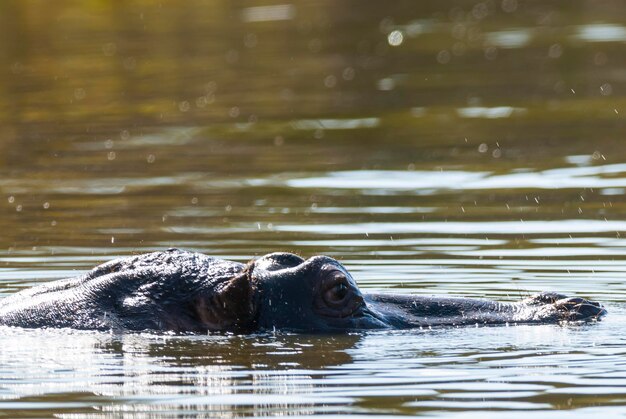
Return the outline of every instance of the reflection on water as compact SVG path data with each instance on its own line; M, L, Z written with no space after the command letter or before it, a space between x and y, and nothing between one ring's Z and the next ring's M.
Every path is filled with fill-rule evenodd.
M487 42L495 46L502 48L519 48L527 46L531 39L531 32L527 29L512 29L510 30L487 33Z
M426 194L439 193L452 189L470 190L483 189L495 190L516 188L523 189L596 189L602 192L605 189L621 188L626 187L626 179L619 176L626 171L626 164L615 164L611 165L598 165L587 167L557 168L536 172L521 168L512 173L498 174L483 172L468 172L455 170L423 171L374 171L368 170L333 172L321 177L298 178L297 174L289 176L279 175L287 186L299 188L323 188L358 189L365 193L379 192L385 194L396 191L406 193L412 191L416 194ZM260 180L253 184L280 184L280 180L272 183Z
M523 108L517 108L506 106L493 107L489 108L485 107L467 107L458 109L457 112L461 117L468 118L507 118L515 114L520 114L525 113L526 110Z
M183 337L151 335L111 335L81 332L4 330L2 338L2 397L12 400L0 403L5 410L24 409L34 415L46 409L59 409L68 413L162 413L182 409L191 412L230 416L255 414L264 416L286 411L296 414L357 412L371 408L405 414L434 412L439 409L504 410L584 408L600 401L611 405L624 397L624 380L619 361L624 354L618 343L607 338L620 329L625 314L618 310L613 316L601 324L566 328L557 326L526 326L465 329L358 334L339 336L249 336ZM37 345L44 338L48 346L29 351L30 365L20 362L26 345ZM40 403L30 402L34 397L41 397ZM619 412L619 406L607 411Z
M122 335L65 331L0 330L0 415L33 417L85 415L137 417L183 415L213 417L329 414L471 417L526 417L530 410L548 418L618 416L624 408L626 267L626 148L623 144L625 101L622 6L620 2L427 1L366 2L314 0L291 3L207 1L81 2L0 1L0 203L5 211L0 223L0 296L43 282L72 276L112 257L177 246L244 262L271 251L288 250L307 256L323 253L339 258L365 290L461 295L512 301L541 290L583 295L606 303L610 315L598 325L468 328L321 336L288 335L220 336Z
M626 40L626 27L615 24L590 24L588 25L584 25L578 28L577 33L577 39L588 42L617 42Z
M293 122L293 127L296 129L308 130L315 129L321 129L325 130L330 129L347 129L370 128L377 127L380 122L379 118L363 118L359 119L344 119L346 120L331 119L301 120Z

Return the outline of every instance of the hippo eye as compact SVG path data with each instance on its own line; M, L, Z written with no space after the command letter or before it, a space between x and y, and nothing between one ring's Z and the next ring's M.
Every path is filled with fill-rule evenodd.
M350 290L348 285L345 281L345 278L341 278L338 282L333 285L324 293L324 297L327 303L335 305L339 304L340 305L348 296Z
M336 285L333 289L335 296L339 299L343 299L346 295L348 293L348 289L347 285L343 283L340 283Z
M314 304L317 311L321 314L332 317L347 317L354 313L363 303L362 297L356 288L342 272L335 271L321 281L319 292Z

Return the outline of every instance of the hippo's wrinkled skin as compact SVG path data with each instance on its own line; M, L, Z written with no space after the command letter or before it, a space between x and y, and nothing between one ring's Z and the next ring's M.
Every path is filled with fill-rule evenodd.
M19 292L0 301L0 325L34 328L44 327L124 331L148 330L203 333L215 331L247 332L279 329L304 332L326 332L373 329L393 329L448 325L523 323L547 323L598 319L607 313L598 303L553 293L543 293L516 303L502 303L476 299L388 294L362 294L352 277L340 263L330 257L316 256L306 260L290 253L275 253L267 255L247 265L174 249L163 252L157 252L110 261L79 277L54 282Z

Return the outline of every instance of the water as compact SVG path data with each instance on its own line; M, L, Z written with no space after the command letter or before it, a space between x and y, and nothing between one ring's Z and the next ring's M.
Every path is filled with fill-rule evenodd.
M604 303L610 314L601 322L587 325L462 328L310 336L281 333L244 336L186 336L5 329L0 332L0 414L11 417L192 416L208 417L337 415L519 418L534 414L549 418L621 417L626 409L626 287L623 278L626 267L626 165L623 43L626 31L619 2L442 1L247 3L218 1L99 3L8 1L0 3L0 205L5 208L0 223L0 297L39 283L76 275L114 257L176 246L244 262L274 250L294 251L304 256L326 254L342 260L364 290L457 295L514 301L541 290L581 295Z

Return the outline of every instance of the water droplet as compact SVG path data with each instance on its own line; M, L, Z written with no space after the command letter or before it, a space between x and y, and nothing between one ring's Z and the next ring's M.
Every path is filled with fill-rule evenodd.
M85 98L86 97L86 93L85 89L81 88L78 88L74 89L74 96L76 100L81 100Z
M493 46L485 48L484 53L485 58L490 61L496 59L497 57L497 48Z
M49 209L50 208L50 204L49 202L45 202L43 205L44 210L45 209Z
M211 81L205 84L205 90L207 94L214 93L217 87L217 83L215 81Z
M600 87L601 95L606 96L608 96L612 94L612 85L608 83L605 83Z
M403 33L399 30L395 30L388 34L388 41L389 45L394 46L398 46L402 44L404 39L404 37Z
M503 0L501 6L503 11L509 13L515 12L517 10L518 4L517 0Z
M437 61L441 64L446 64L450 61L451 55L449 51L447 50L441 50L437 55Z
M199 108L203 108L207 105L207 101L206 96L201 96L196 99L196 106Z
M486 3L478 3L473 7L472 12L473 17L477 19L477 20L481 20L488 16L489 12L489 9Z
M123 60L123 65L126 70L130 71L135 69L136 65L136 59L133 57L128 57Z
M154 154L149 154L146 159L149 164L150 162L150 164L155 162L156 158Z
M556 43L549 47L548 54L549 57L555 59L561 57L562 53L563 53L563 49L560 44Z
M104 55L109 57L115 55L116 53L117 48L115 43L107 43L102 46L102 50Z
M190 103L187 101L183 101L178 103L178 107L181 112L185 112L189 111L190 107Z

